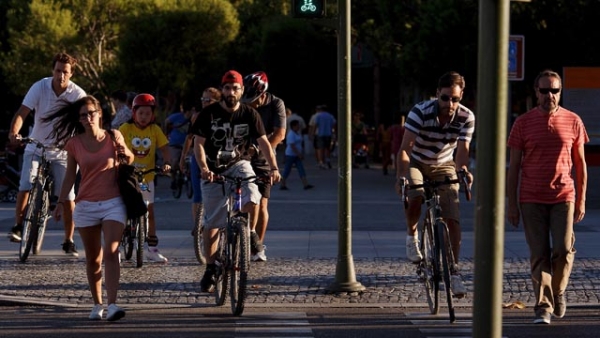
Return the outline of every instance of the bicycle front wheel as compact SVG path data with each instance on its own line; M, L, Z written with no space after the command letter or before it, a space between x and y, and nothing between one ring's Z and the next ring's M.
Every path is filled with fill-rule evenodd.
M174 178L172 182L173 185L172 190L173 197L177 199L180 198L182 191L183 180L182 175L180 171L178 171L174 174Z
M185 180L185 182L186 194L189 200L190 199L193 197L193 187L189 177Z
M34 243L37 241L39 225L38 220L39 214L38 210L41 209L42 187L40 183L36 181L30 191L23 221L23 228L19 251L19 257L22 263L26 261L32 248Z
M206 264L206 259L204 255L204 244L202 232L203 232L203 228L200 224L196 224L196 225L193 232L194 242L194 249L195 255L200 265L202 265Z
M431 225L430 218L427 218L424 223L421 233L420 248L423 258L418 267L418 273L422 282L424 283L427 300L431 314L438 314L440 305L439 302L439 266L436 252L434 250L434 239Z
M217 254L215 278L215 297L216 305L220 306L224 305L227 293L228 282L229 276L229 270L228 268L230 264L227 254L226 246L228 245L226 239L227 235L224 229L219 231L218 246L218 250Z
M442 221L436 221L436 227L437 231L436 232L439 239L439 242L438 242L441 253L442 264L443 270L443 277L446 291L446 295L450 320L452 324L456 320L451 287L451 269L453 258L449 255L451 255L451 251L449 249L450 242L447 225Z
M146 215L141 216L137 219L136 232L137 237L136 250L136 267L140 269L143 265L144 245L146 240L146 236L148 229L148 222L147 213Z
M44 239L45 231L49 216L50 202L50 191L46 190L43 190L42 195L42 200L41 207L38 211L38 235L34 244L33 249L33 254L36 255L40 253Z
M233 236L232 257L232 265L230 283L230 296L232 312L235 316L240 316L244 309L247 287L247 279L250 262L249 257L250 248L249 237L248 221L240 217L234 219L234 225L238 232Z

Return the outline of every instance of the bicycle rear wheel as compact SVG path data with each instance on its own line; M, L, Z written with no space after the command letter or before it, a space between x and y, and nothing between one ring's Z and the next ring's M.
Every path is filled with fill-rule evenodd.
M434 239L432 231L430 215L427 215L421 232L420 247L423 258L419 264L418 271L422 282L424 283L427 300L431 314L438 314L440 305L439 302L439 268L437 256L434 250Z
M50 202L50 190L43 190L42 195L42 202L41 207L38 211L38 235L34 244L33 249L33 254L36 255L40 253L44 239L45 231L49 216Z
M215 297L216 305L220 306L224 305L227 293L229 274L229 269L230 263L226 251L226 247L228 244L226 239L227 235L224 229L219 231L218 247L215 276Z
M125 254L125 260L131 260L133 253L133 249L135 238L137 223L135 219L127 219L125 228L123 233L122 244L124 248Z
M250 244L248 222L246 219L238 216L233 220L237 233L235 234L232 249L232 260L230 284L230 297L232 312L235 316L239 316L243 313L245 302L247 287L247 279L250 262L249 261Z
M26 261L33 246L37 239L39 226L38 221L39 213L38 211L41 207L41 197L42 187L40 183L36 182L30 191L23 221L23 228L19 251L19 257L22 263Z
M143 265L144 245L146 240L146 236L148 229L148 222L147 213L146 215L141 216L137 219L137 223L136 230L137 228L136 236L137 234L136 253L136 267L140 269Z
M450 323L454 323L456 320L451 287L451 265L452 257L450 256L451 252L449 249L450 242L447 225L442 221L437 221L435 226L437 230L436 232L438 239L438 243L441 253L442 264L443 270L443 277L445 285L448 308L449 313Z

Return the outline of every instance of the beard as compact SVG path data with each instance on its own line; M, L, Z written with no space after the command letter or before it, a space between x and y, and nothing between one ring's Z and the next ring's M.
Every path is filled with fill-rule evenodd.
M233 108L239 103L239 99L235 96L234 95L230 95L230 96L225 97L224 101L225 101L226 106L229 108Z

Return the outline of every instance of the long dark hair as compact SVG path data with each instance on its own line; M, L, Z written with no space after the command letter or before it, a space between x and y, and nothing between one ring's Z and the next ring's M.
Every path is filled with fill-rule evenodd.
M80 121L79 112L81 107L91 103L94 105L101 115L102 108L99 101L94 97L90 95L83 97L72 103L68 103L64 106L43 119L44 122L54 121L53 129L49 136L56 139L56 143L62 146L66 140L75 135L81 134L85 132L85 129L83 125ZM102 120L100 120L100 127L102 124Z

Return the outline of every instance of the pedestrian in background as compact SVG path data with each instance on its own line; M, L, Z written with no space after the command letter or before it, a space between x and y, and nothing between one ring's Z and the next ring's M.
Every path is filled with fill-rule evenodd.
M108 304L106 319L110 321L117 320L125 316L125 311L116 305L120 274L119 248L126 219L126 210L117 183L117 171L118 165L117 156L123 155L129 163L133 162L134 155L126 146L120 131L114 131L114 140L102 126L102 111L99 101L91 96L87 96L51 115L47 121L57 120L52 135L60 142L66 142L64 147L67 152L67 165L65 177L62 183L54 216L59 221L64 215L67 198L74 185L78 167L81 174L80 188L76 197L73 218L83 243L86 259L86 273L94 304L88 319L101 320L104 311L102 295L102 266L104 261L105 271L105 282Z
M522 218L526 240L529 246L532 284L536 299L534 324L550 324L552 314L561 319L566 313L566 300L565 293L571 272L576 251L574 247L575 239L573 224L579 222L584 218L587 183L587 171L585 158L584 145L589 139L581 118L574 113L559 106L562 81L558 73L547 69L538 75L534 83L538 106L517 118L511 130L508 141L510 149L510 162L508 176L508 220L516 228Z
M122 90L115 90L110 96L112 104L115 110L115 114L112 119L111 124L112 129L117 129L124 123L128 122L132 117L132 113L131 109L127 106L127 93Z
M297 169L305 190L315 187L308 183L305 170L303 164L304 153L303 148L303 137L301 132L300 121L294 119L290 124L291 129L288 132L286 138L285 165L280 185L280 190L289 190L286 184L286 181L290 174L293 166L295 165Z

